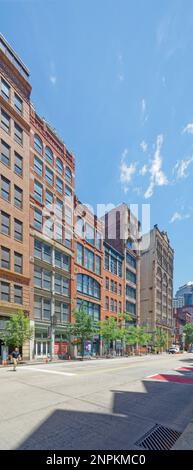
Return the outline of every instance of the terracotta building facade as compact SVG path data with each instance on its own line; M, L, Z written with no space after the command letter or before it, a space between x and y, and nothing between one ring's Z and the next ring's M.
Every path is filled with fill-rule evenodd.
M29 83L29 71L2 36L0 36L0 330L4 330L7 321L13 313L23 310L28 317L33 318L30 309L30 261L29 224L29 174L30 122L30 99L31 87ZM23 347L23 357L29 357L29 343Z

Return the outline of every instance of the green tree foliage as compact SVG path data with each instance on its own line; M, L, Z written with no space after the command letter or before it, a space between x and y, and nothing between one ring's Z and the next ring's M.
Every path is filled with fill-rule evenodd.
M163 331L159 328L158 327L152 337L152 339L153 347L158 351L162 350L161 349L166 347L167 343L167 336L166 332Z
M183 331L184 332L186 336L185 338L185 342L188 346L192 344L193 342L193 324L191 323L189 323L184 326Z
M121 339L121 329L116 320L114 317L109 317L109 318L102 321L98 323L100 330L100 334L102 337L107 347L107 351L109 352L110 346L110 342L115 340L117 339Z
M81 341L81 345L82 359L84 356L84 344L86 340L92 339L94 335L99 334L99 330L97 328L96 324L93 320L91 316L86 312L84 307L84 303L82 303L79 310L76 310L73 315L75 319L75 323L73 323L66 327L66 332L69 338L72 338L72 336L77 339Z
M30 340L33 336L33 328L30 327L30 322L29 318L25 316L23 311L19 311L17 314L13 314L10 318L11 319L6 322L6 325L5 330L1 333L0 334L0 338L6 346L19 347L23 347L24 343L28 340Z

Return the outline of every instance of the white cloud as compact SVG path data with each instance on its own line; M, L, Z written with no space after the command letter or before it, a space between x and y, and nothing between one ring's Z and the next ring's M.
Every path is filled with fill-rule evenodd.
M57 80L56 76L54 75L50 75L49 79L52 84L55 85Z
M188 123L184 129L183 129L182 133L184 133L193 134L193 123L189 123L189 125Z
M170 223L173 223L177 221L182 221L182 220L190 218L190 214L180 214L179 212L175 212L171 218L170 221Z
M142 115L144 115L146 110L146 102L144 98L143 98L141 102L141 111Z
M131 183L133 177L136 172L136 166L137 164L132 162L128 165L125 161L126 157L128 154L128 149L124 149L124 151L122 152L120 168L120 181L123 186L123 189L125 193L127 193L129 184Z
M140 172L139 170L140 175L145 176L145 174L146 174L148 170L148 166L146 164L144 165L143 166L140 170Z
M140 147L144 153L147 151L148 145L144 140L140 143Z
M131 182L132 178L136 171L136 164L134 163L130 163L132 164L128 165L123 161L121 162L120 171L120 179L121 183L126 184L124 183L129 184Z
M177 162L172 171L177 173L177 179L179 179L184 178L188 176L186 172L186 171L189 166L193 161L193 157L189 157L191 158L183 160Z
M133 187L133 192L134 192L138 195L136 196L140 196L142 191L143 190L139 187L135 187L134 189Z
M146 199L151 197L153 194L155 185L156 186L161 186L166 185L168 184L168 180L161 168L162 166L161 148L163 143L163 135L158 135L157 138L156 144L156 148L153 159L151 165L149 169L150 177L149 185L144 195Z

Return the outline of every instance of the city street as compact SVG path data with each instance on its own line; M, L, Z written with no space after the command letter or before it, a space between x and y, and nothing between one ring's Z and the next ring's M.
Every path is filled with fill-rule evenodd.
M1 428L0 433L0 449L107 449L140 449L136 442L156 424L162 425L182 433L193 416L193 354L184 353L177 355L163 355L71 362L19 366L16 373L10 367L0 369L0 388L1 392L0 411Z

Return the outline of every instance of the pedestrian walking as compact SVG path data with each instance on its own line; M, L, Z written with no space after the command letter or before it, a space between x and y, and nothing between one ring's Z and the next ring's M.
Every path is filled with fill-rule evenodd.
M19 348L18 350L17 346L11 354L13 361L13 371L16 371L16 369L19 359L20 361L20 357Z

